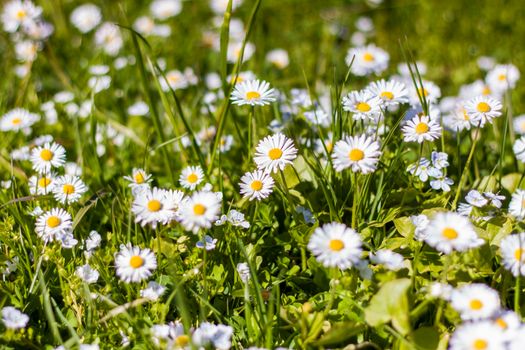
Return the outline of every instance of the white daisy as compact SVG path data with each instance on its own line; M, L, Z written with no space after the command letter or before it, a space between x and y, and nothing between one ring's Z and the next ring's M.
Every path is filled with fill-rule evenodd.
M54 142L50 143L46 143L42 146L38 146L34 148L31 152L30 160L31 160L33 169L39 173L46 174L50 172L52 168L58 168L64 165L65 161L65 155L66 151L62 146Z
M483 127L487 122L491 124L493 119L501 115L502 104L497 100L493 98L485 96L479 96L467 101L466 100L464 107L467 114L470 118L470 121L473 126L478 126Z
M6 3L3 9L1 17L5 31L10 33L14 33L22 26L28 24L34 23L38 19L42 12L42 8L34 5L32 1L24 0L13 0Z
M10 111L3 115L0 121L0 131L13 131L30 130L30 127L40 119L38 115L21 108L17 108Z
M181 186L192 191L202 182L204 178L204 174L202 168L199 166L189 166L183 169L179 178L179 183L180 181Z
M387 107L396 105L408 102L408 92L406 87L404 83L394 80L385 81L384 79L378 81L370 83L365 90L374 96L377 97L381 100L383 106Z
M503 94L506 90L515 88L516 83L520 77L520 73L517 67L511 64L507 64L505 65L497 65L491 70L487 74L486 80L491 89L499 94Z
M241 53L242 45L243 45L242 41L230 41L228 45L227 52L227 61L230 63L235 64L239 59ZM242 62L249 60L253 55L255 51L255 46L253 43L247 42L246 43L243 54Z
M119 27L116 25L108 22L104 22L98 29L95 33L95 42L96 46L102 48L106 54L112 56L116 56L122 47L123 45L123 41Z
M366 119L375 120L380 116L381 112L380 108L382 101L379 97L375 96L371 93L366 90L361 91L353 91L343 98L342 102L344 111L348 111L353 113L353 119L356 120Z
M513 146L513 150L515 154L517 159L524 163L525 163L525 136L520 137L522 138L516 140Z
M182 4L180 0L154 0L150 5L150 10L154 18L161 20L165 20L169 18L177 15L181 12L182 8Z
M470 130L471 126L471 117L467 114L465 109L462 104L457 106L448 114L444 116L443 120L443 124L446 129L456 132L460 132L464 130Z
M451 295L451 305L455 310L459 312L463 320L477 320L490 318L499 312L500 308L500 300L498 292L484 284L475 283L473 284L468 284L454 290Z
M362 172L364 175L375 171L381 155L380 146L378 142L364 134L362 135L352 136L348 136L344 139L337 142L334 147L332 154L332 159L335 170L339 172L350 167L353 172Z
M11 329L20 329L26 327L29 320L28 316L17 309L11 306L6 306L2 308L1 313L2 317L2 321L6 328Z
M288 53L286 50L282 49L276 49L269 51L266 56L266 60L271 63L275 66L280 69L282 69L286 68L289 64L289 58Z
M500 245L501 255L503 259L502 262L506 269L510 271L514 276L525 275L525 232L522 233L510 235L506 237L502 240Z
M88 3L89 4L84 4L77 7L73 11L70 16L70 21L79 31L83 33L87 33L94 29L100 23L102 19L102 15L100 10L98 6Z
M459 214L452 212L440 212L433 217L425 229L425 239L426 243L443 253L448 254L454 250L459 251L465 251L483 244L483 240L478 238L477 234L472 224L469 219Z
M128 186L133 189L139 187L144 187L148 188L149 184L152 180L152 175L147 173L144 169L140 168L134 168L133 167L131 176L124 176L124 179L130 182Z
M84 182L80 178L76 176L69 175L65 175L59 177L55 180L53 189L52 191L56 200L63 204L67 204L77 202L81 197L88 189Z
M39 176L32 176L29 180L29 190L32 195L38 194L39 195L46 195L50 193L53 189L55 184L56 176L53 172L45 175Z
M267 173L258 169L253 172L248 172L243 175L239 184L240 188L240 192L244 197L248 197L250 201L254 199L260 200L266 198L273 192L274 182L273 178Z
M157 266L157 261L154 253L149 248L142 249L138 247L134 247L129 243L126 245L120 245L120 251L116 254L115 261L116 273L119 278L126 283L135 282L139 282L150 277L153 270L155 270Z
M207 191L194 192L181 206L180 211L180 220L185 229L197 233L200 228L210 228L214 222L218 219L221 208L221 202L215 193Z
M382 249L370 254L370 261L375 264L379 264L384 265L387 269L391 270L396 271L404 267L403 264L404 260L402 255L394 252L388 249Z
M269 136L260 141L256 149L254 160L257 165L258 169L269 173L284 169L288 164L292 164L293 160L297 157L297 150L294 146L293 141L281 133Z
M440 125L435 121L431 119L427 116L416 116L410 120L403 126L402 131L404 135L404 140L407 142L416 142L421 143L425 141L432 141L440 137L442 130Z
M432 104L436 102L441 96L441 91L439 87L434 83L430 81L423 80L422 88L418 82L417 90L413 85L410 89L409 94L409 101L412 106L421 106L421 99L425 100L427 104Z
M369 75L373 73L378 74L387 69L389 61L389 54L382 49L372 44L370 45L349 49L346 56L345 61L347 65L351 66L351 71L354 75L361 76Z
M325 267L337 267L341 269L348 269L360 261L362 251L361 247L362 243L361 238L357 232L341 223L332 222L317 228L311 236L308 244L308 248L315 256L318 261Z
M269 83L265 81L255 80L251 80L247 81L239 82L235 84L235 88L231 96L232 104L241 105L249 105L254 106L256 105L263 106L275 101L276 97L275 90L270 87Z
M500 350L505 349L505 338L503 337L503 333L500 328L489 321L481 321L483 322L465 323L457 327L451 337L449 345L449 350Z
M72 228L72 218L70 214L63 209L59 208L54 208L50 210L45 212L38 217L36 221L35 230L38 236L42 238L45 242L49 242L54 240L64 233L70 232Z
M209 1L210 7L215 14L223 16L227 8L229 0L211 0ZM242 4L243 0L233 0L232 3L232 11L239 7Z
M83 281L88 284L96 283L99 277L99 273L96 269L91 268L89 264L85 264L85 265L77 267L75 271L75 274Z
M513 118L513 122L514 130L517 134L521 135L525 135L525 114L521 114L523 115L516 116Z
M176 70L170 70L165 75L165 79L162 77L159 79L162 90L167 92L171 90L169 89L175 90L182 89L186 89L190 85L183 72Z
M525 218L525 190L517 189L512 195L508 211L512 216L519 220L524 220Z
M140 293L141 297L146 298L152 301L155 301L159 299L164 293L166 289L167 288L163 286L154 281L149 281L151 282L148 282L147 288L141 290Z
M133 201L131 210L135 216L135 222L139 223L143 226L150 224L153 229L155 229L158 223L165 225L174 220L177 214L177 210L176 203L170 200L171 192L154 187L153 189L146 188L136 194L136 196Z

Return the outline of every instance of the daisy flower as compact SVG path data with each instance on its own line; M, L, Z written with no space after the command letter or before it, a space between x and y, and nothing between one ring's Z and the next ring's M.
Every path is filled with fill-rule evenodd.
M263 106L275 101L276 99L276 94L274 89L270 87L269 83L265 81L255 80L250 80L241 82L235 84L235 88L231 96L232 104L240 105Z
M440 137L442 131L441 127L437 122L433 120L428 116L415 116L405 124L405 125L402 129L404 136L404 140L407 142L416 142L421 143L425 141L432 141Z
M478 126L483 127L487 122L491 124L493 119L501 115L502 104L497 100L493 98L485 96L479 96L465 102L464 108L467 114L470 118L470 121L473 126Z
M501 330L498 326L489 321L481 321L483 322L467 323L463 324L457 327L451 337L449 345L449 350L498 350L505 349L505 339Z
M241 179L240 185L240 192L244 197L248 197L250 201L254 199L260 200L266 198L273 192L274 182L273 178L267 173L258 169L253 172L248 172L243 175Z
M180 0L154 0L150 5L150 10L154 18L161 20L165 20L171 17L178 15L182 9L182 5Z
M38 236L42 238L45 242L49 242L54 240L63 234L72 231L72 218L70 214L63 209L59 208L54 208L50 210L45 212L38 217L36 221L35 230Z
M51 172L52 173L40 176L32 176L29 180L29 190L32 195L38 194L39 195L46 195L52 191L54 187L55 183L55 174Z
M441 96L441 91L439 87L434 83L430 81L423 80L422 88L419 84L416 89L413 85L409 92L409 101L412 106L420 106L421 102L420 98L422 98L429 104L435 103Z
M21 108L17 108L10 111L3 115L0 121L0 131L19 131L30 130L30 127L40 119L38 115Z
M513 150L515 154L517 159L524 163L525 163L525 136L522 136L520 139L516 140L513 146Z
M34 148L31 152L30 159L32 163L32 168L39 173L44 174L49 173L52 168L58 168L64 165L65 161L65 155L66 151L62 146L54 142L50 143L46 143L42 146L38 146Z
M183 169L179 178L179 183L180 181L181 186L192 191L202 182L204 178L204 174L202 168L199 166L189 166Z
M195 193L182 204L180 210L180 220L185 229L197 233L200 228L210 228L214 222L218 219L221 208L221 202L215 193L207 191L200 191Z
M143 226L150 224L153 229L155 229L158 223L165 225L174 219L177 213L176 203L170 199L172 193L165 190L154 187L153 189L145 188L144 190L137 193L132 204L131 210L135 216L135 222L139 223Z
M96 5L92 4L86 4L79 6L71 13L70 18L71 23L82 33L87 33L94 29L100 23L102 19L102 15L100 9Z
M495 91L499 94L503 94L506 90L514 88L516 84L520 77L520 73L517 67L511 64L507 64L505 65L496 65L493 69L489 71L486 78L487 82L491 89Z
M134 247L129 243L126 245L120 245L120 251L116 254L115 261L116 273L119 278L126 283L135 282L139 282L150 277L152 273L152 271L156 269L157 265L155 254L149 248L142 249L138 247Z
M425 242L437 250L446 254L450 254L453 250L460 251L465 251L483 244L483 240L478 238L473 226L469 219L459 214L452 212L440 212L435 215L428 224L425 229Z
M144 169L140 168L134 168L133 167L131 176L124 176L124 179L130 182L128 186L133 189L139 187L149 187L149 184L152 180L152 175L147 173Z
M387 107L396 105L408 102L408 92L406 87L404 83L394 80L385 81L384 79L371 83L365 90L373 96L379 98L383 106Z
M166 289L167 288L163 286L154 281L149 281L151 282L148 282L147 288L141 290L140 293L141 297L146 298L152 301L155 301L159 299L164 293Z
M370 45L349 49L346 56L345 61L349 67L351 63L351 71L354 75L361 76L369 75L373 73L378 74L387 69L389 61L389 54L382 49L372 44Z
M468 284L454 290L451 295L451 305L455 310L459 312L463 320L477 320L490 318L500 311L500 299L497 291L483 284L476 283L474 284Z
M271 63L275 66L280 69L282 69L286 68L289 64L289 58L288 53L286 50L282 49L275 49L273 50L268 52L266 56L266 60Z
M96 283L99 277L99 273L96 269L91 268L89 264L85 264L76 268L75 272L76 276L80 278L83 281L88 284Z
M521 220L525 219L525 190L517 189L513 194L510 201L509 206L508 212L517 219Z
M20 329L26 327L29 320L28 316L17 309L11 306L7 306L2 308L1 313L2 317L2 321L6 328L11 329Z
M63 204L77 202L81 197L88 189L84 182L80 178L76 176L68 175L58 177L55 181L55 184L52 191L56 200Z
M101 47L105 53L111 56L116 56L122 47L123 45L123 41L119 27L116 25L108 22L104 22L98 29L95 33L95 42L96 46Z
M525 114L523 114L513 118L513 124L515 132L520 135L525 135Z
M317 228L312 235L307 246L310 251L314 254L317 260L325 267L337 267L341 269L349 269L360 261L362 251L361 247L362 243L361 238L357 232L341 223L332 222Z
M381 112L380 105L381 107L382 102L380 98L371 94L369 91L364 90L362 91L353 91L343 98L342 102L343 104L343 109L353 113L353 119L356 120L366 119L375 120L380 116Z
M33 2L26 0L13 0L6 3L3 10L1 17L5 31L11 33L16 32L21 26L26 25L33 23L38 19L42 12L42 8L34 5Z
M381 155L380 144L364 134L363 135L353 136L348 136L344 139L337 142L334 147L332 154L332 159L335 170L339 172L349 167L354 172L360 172L364 174L367 174L375 171Z
M525 275L525 232L520 233L512 235L506 237L502 240L500 245L501 253L503 260L502 262L506 269L510 271L514 276Z
M388 249L381 249L374 254L373 252L370 256L370 261L375 264L379 264L384 265L387 269L391 270L396 271L404 267L403 264L404 259L402 255L394 252Z
M460 132L464 130L470 130L471 126L471 118L466 112L465 108L461 104L452 110L448 115L444 116L443 121L443 125L449 130L456 132Z
M284 135L280 133L265 138L261 140L256 148L256 152L254 160L257 165L258 169L269 173L284 169L288 164L292 164L293 160L297 157L297 150L294 146L293 141Z

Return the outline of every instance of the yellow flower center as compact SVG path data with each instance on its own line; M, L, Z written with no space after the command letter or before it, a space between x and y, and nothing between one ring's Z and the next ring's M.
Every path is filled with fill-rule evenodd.
M263 182L259 180L254 180L250 185L251 189L255 191L259 191L261 190L263 186Z
M269 156L271 160L275 160L280 159L283 153L281 149L277 148L273 148L268 152L268 156Z
M139 172L135 174L134 179L137 184L141 184L144 183L145 180L144 177L141 172Z
M326 149L328 153L331 153L333 148L333 143L331 141L327 141L325 144Z
M335 251L341 251L344 247L345 246L343 241L339 239L333 239L329 242L329 246L330 250Z
M205 206L201 204L195 204L193 208L194 214L200 216L204 215L206 211L207 210Z
M483 350L488 348L488 344L486 340L480 339L476 339L473 344L473 348L476 350Z
M157 212L158 211L162 208L162 204L159 200L153 199L149 201L147 205L149 211L153 212Z
M255 91L250 91L246 93L246 99L248 100L259 99L261 97L260 93L259 93Z
M51 216L47 219L46 223L48 227L53 228L57 227L61 223L61 219L56 216Z
M429 91L426 89L419 88L418 91L419 95L421 96L421 95L426 97L427 96L429 95Z
M355 162L358 161L362 160L364 157L364 153L362 150L355 148L350 151L348 156L350 160Z
M497 318L499 319L495 319L497 320L495 321L497 325L503 329L505 329L509 326L508 325L502 318Z
M69 184L65 184L64 186L63 184L63 193L67 195L73 194L75 191L75 187L73 185Z
M486 95L484 96L490 95L491 91L489 87L487 86L485 86L482 91L482 95Z
M358 111L363 112L367 112L371 110L371 109L370 105L364 102L358 102L355 107Z
M428 132L429 128L428 124L424 123L425 122L421 122L417 124L415 130L417 134L423 134L427 132Z
M455 229L447 227L448 228L443 229L442 233L443 237L444 237L450 240L456 239L458 237L458 233Z
M367 62L371 62L374 61L375 58L374 57L371 53L367 52L363 54L363 60Z
M517 261L521 261L523 256L523 253L525 249L523 248L519 248L515 250L514 255L514 256Z
M491 108L489 104L485 102L480 102L479 104L478 102L477 109L478 111L483 113L491 111Z
M189 337L186 335L179 335L175 340L175 344L180 347L183 347L189 344Z
M187 181L192 184L197 182L198 181L198 177L195 173L191 173L191 174L187 176Z
M17 11L16 16L17 19L20 20L26 17L26 12L22 9L21 9Z
M50 161L53 157L53 152L51 150L47 149L43 149L40 153L40 156L42 160L46 161Z
M385 91L380 94L380 97L385 99L392 100L394 98L394 94L393 93L388 91Z
M506 79L506 75L505 74L501 74L498 76L498 80L503 81L507 80Z
M465 109L463 109L463 116L464 120L469 121L470 119L470 118L467 113Z
M129 263L131 267L136 269L142 267L144 264L144 260L141 256L135 255L131 257Z
M478 299L474 299L470 301L470 308L473 310L479 310L483 307L483 303Z
M51 179L46 177L43 177L38 180L38 187L44 188L48 186L51 182Z
M179 81L180 79L178 75L176 74L171 74L170 76L169 74L167 78L170 83L175 83Z
M22 121L22 119L17 117L13 119L12 120L12 124L15 125L19 125Z

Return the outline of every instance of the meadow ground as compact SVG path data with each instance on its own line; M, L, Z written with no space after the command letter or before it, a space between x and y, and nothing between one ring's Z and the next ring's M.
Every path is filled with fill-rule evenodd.
M0 348L13 349L316 349L519 350L525 340L523 313L525 257L525 89L519 73L525 71L525 11L521 1L456 1L158 0L144 1L8 0L1 3L0 80Z

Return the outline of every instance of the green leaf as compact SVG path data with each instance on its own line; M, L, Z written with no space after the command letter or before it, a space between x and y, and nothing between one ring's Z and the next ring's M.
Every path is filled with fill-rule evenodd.
M407 292L410 287L411 283L410 279L404 278L386 282L372 298L370 304L365 310L365 320L370 326L375 327L386 323L392 321L392 325L402 334L408 334L410 330L409 308Z
M434 350L438 349L440 339L439 333L435 328L431 327L423 327L414 331L411 336L413 342L416 346L418 350ZM410 350L414 348L409 347L406 343L401 343L400 350Z
M522 175L523 174L517 173L512 173L502 177L501 182L502 187L504 188L511 193L513 193L517 188Z
M415 226L409 217L400 217L402 218L398 218L393 221L396 228L396 229L401 236L405 237L409 237L414 234Z
M333 325L328 332L323 335L320 339L312 344L317 347L320 346L333 346L345 342L351 338L364 331L365 325L361 324L357 324L353 322L341 322Z

